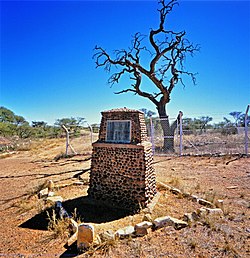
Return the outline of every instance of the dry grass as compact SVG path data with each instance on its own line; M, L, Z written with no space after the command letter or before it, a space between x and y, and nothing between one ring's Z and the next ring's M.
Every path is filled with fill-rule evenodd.
M214 204L216 204L216 202L219 198L220 199L217 194L216 191L207 191L209 192L205 192L204 196L204 200L205 199L210 202Z
M56 216L55 210L52 210L52 215L50 215L47 211L48 221L48 230L53 233L52 236L52 238L58 238L65 239L65 240L70 236L69 223L70 223L68 218L61 219L57 219Z
M41 190L45 189L48 185L48 181L46 180L44 181L38 183L40 184L36 184L36 185L32 187L28 193L29 196L33 196L38 194Z
M187 228L177 231L168 227L151 232L147 236L134 239L107 242L91 247L89 253L83 254L79 257L204 257L248 257L250 248L249 241L249 233L245 230L249 228L249 191L249 166L246 166L250 159L243 159L228 163L233 158L230 156L217 158L203 157L175 157L171 158L155 157L155 166L158 180L213 202L219 199L224 199L224 218L209 217L193 223ZM82 162L72 162L74 158L66 162L62 160L56 162L52 159L65 150L65 139L51 140L32 142L32 149L15 157L9 157L6 161L6 165L1 185L3 189L2 199L9 198L8 194L14 196L8 188L19 191L15 196L20 196L25 192L30 194L23 198L18 198L14 205L20 212L29 211L21 215L22 221L28 220L45 208L34 195L46 186L46 181L37 174L54 175L48 178L60 182L71 179L75 172L69 172L90 167L90 161ZM17 221L13 216L18 217L14 209L5 209L3 215L4 221L2 230L7 232L1 235L4 250L8 250L9 246L13 246L20 254L26 250L30 253L51 253L53 249L57 255L62 253L66 250L62 247L69 234L67 221L54 219L53 213L50 217L50 232L42 232L38 230L30 230L28 234L23 230L16 227ZM202 206L197 203L190 201L185 198L179 198L163 188L159 188L161 196L151 215L153 219L167 215L182 219L184 214L195 211ZM134 225L142 221L145 214L141 213L105 223L93 223L97 234L110 230L114 231L129 225ZM61 195L65 200L79 197L87 194L87 186L71 186L56 190L56 194ZM73 146L87 152L91 151L91 146L88 141L84 142L81 137L72 141ZM50 242L45 246L39 242L43 235L50 236ZM23 163L22 157L27 159L26 155L31 155L33 160L29 163ZM9 235L14 234L8 228L16 230L16 238L12 241ZM29 179L35 186L31 189L25 188ZM7 175L17 175L17 178L3 178ZM237 189L226 189L232 185L238 185ZM17 162L11 167L7 162ZM20 177L26 175L30 172L32 176ZM88 172L82 176L88 177ZM6 179L9 184L6 188ZM12 225L7 228L8 224Z
M181 177L175 176L174 176L170 178L168 182L169 184L175 187L180 188L181 188L182 185L183 187L183 183L181 179L179 178Z
M110 253L111 254L113 249L117 246L118 242L119 241L115 239L112 239L108 240L98 244L92 244L89 248L84 254L84 256L94 256L98 251L98 255L99 254L104 257L110 257Z
M42 212L44 209L48 207L49 206L45 206L44 201L37 198L37 196L26 196L26 197L16 200L12 205L12 207L16 207L18 209L18 213L24 213L28 211L34 210L38 213Z
M27 199L23 199L19 200L15 202L14 202L12 206L17 208L19 209L19 213L27 212L28 211L32 209L36 206L34 202Z

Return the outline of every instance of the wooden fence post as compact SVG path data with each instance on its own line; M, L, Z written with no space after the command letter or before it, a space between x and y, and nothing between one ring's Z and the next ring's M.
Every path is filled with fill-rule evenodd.
M66 134L66 156L68 156L68 152L69 140L69 133L67 128L65 127L67 126L62 125L62 128L65 130Z
M74 149L71 145L69 141L69 132L65 125L62 125L62 128L65 130L66 134L66 156L68 156L68 147L70 147L73 153L76 154L77 154Z

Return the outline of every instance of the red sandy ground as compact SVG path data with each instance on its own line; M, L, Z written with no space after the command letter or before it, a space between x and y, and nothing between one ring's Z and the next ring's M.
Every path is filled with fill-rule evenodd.
M173 185L183 190L210 200L223 199L225 216L217 220L211 221L201 221L193 224L186 228L177 231L170 227L151 232L146 236L138 238L117 241L91 254L91 252L79 255L82 257L139 257L246 257L250 257L250 158L224 157L155 157L155 167L158 181ZM42 211L43 205L32 193L37 186L50 178L58 184L75 181L72 177L82 169L88 169L90 165L89 155L75 157L68 159L53 160L61 147L56 146L52 149L40 151L27 151L13 154L9 157L0 158L0 216L1 220L0 237L0 257L32 257L36 256L51 257L62 257L66 250L64 246L67 240L60 238L53 238L51 231L26 228L20 226ZM156 206L152 217L171 215L178 218L182 218L185 212L190 212L197 208L191 201L180 199L165 190L160 189L161 195L159 202ZM65 199L72 199L86 194L87 185L72 186L61 189L60 194ZM126 225L122 219L113 223L118 227ZM88 173L84 173L83 178L88 178ZM107 229L104 223L103 228Z

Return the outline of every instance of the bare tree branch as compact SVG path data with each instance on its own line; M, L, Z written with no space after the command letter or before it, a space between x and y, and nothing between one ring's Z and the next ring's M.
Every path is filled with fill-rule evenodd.
M156 105L160 116L165 114L165 106L170 100L170 95L178 82L185 86L183 78L186 76L191 78L194 84L196 83L195 77L196 73L188 72L184 66L187 54L193 56L194 53L199 50L199 46L192 44L189 40L185 38L187 32L183 31L177 32L165 29L168 15L178 3L177 0L170 0L167 4L165 0L159 0L158 4L161 7L158 9L160 21L157 28L149 30L148 45L142 45L146 38L146 36L138 32L132 38L131 47L127 50L123 49L114 51L114 55L113 57L104 49L102 47L96 46L94 56L96 67L104 67L104 70L111 72L112 68L119 70L113 73L107 82L112 85L119 82L122 76L130 74L130 78L132 82L129 88L116 92L118 94L131 92L143 97L147 98ZM152 93L142 90L142 76L146 77L155 85L157 92ZM141 58L147 55L148 57L148 63L149 67L146 67L145 62Z

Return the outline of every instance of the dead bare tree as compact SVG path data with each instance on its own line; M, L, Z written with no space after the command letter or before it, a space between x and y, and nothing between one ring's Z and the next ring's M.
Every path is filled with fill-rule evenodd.
M142 97L149 99L156 107L160 118L165 118L161 124L164 134L164 149L170 151L174 151L174 145L173 138L167 136L172 136L176 127L179 116L175 122L171 125L170 124L166 110L166 106L170 101L170 95L178 82L185 86L183 79L186 76L191 77L193 84L196 82L195 74L186 70L184 66L185 59L188 54L192 55L199 50L199 45L193 45L189 40L185 38L186 32L184 31L176 32L166 29L166 19L169 14L178 3L177 0L172 0L167 3L163 0L161 0L157 3L161 6L158 10L160 17L159 26L155 29L151 29L149 33L147 45L142 44L146 37L139 32L134 35L132 41L132 46L127 50L123 49L114 51L114 58L103 48L99 46L94 47L95 53L93 57L95 59L96 67L103 67L106 71L111 72L111 68L115 68L119 71L112 74L108 81L111 86L119 82L122 76L127 75L132 82L129 88L116 92L118 94L131 92ZM142 78L143 76L149 79L155 87L155 92L150 92L142 89ZM144 60L146 54L147 61ZM144 65L146 62L147 66Z

